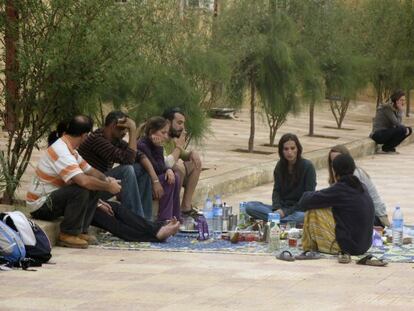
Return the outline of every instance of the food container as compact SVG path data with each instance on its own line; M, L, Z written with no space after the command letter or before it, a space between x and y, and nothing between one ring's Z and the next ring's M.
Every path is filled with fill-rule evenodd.
M240 242L243 241L249 242L258 241L260 240L260 233L257 231L229 231L228 234L230 240L234 243Z

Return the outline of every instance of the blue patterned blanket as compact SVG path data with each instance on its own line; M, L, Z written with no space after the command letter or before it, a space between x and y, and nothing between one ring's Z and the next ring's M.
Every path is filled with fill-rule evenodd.
M267 244L259 242L241 242L233 244L226 240L217 240L197 241L197 234L179 233L175 236L170 238L164 243L132 242L126 242L115 237L107 233L98 235L99 244L95 247L109 249L138 250L166 251L169 252L207 252L234 254L240 254L261 255L265 256L274 255L268 251ZM373 247L367 252L385 260L391 262L395 262L414 263L414 244L409 244L402 247L385 246L381 247ZM298 248L292 249L287 247L286 242L282 242L282 250L288 249L295 254L300 252ZM323 258L335 258L335 256L323 254Z

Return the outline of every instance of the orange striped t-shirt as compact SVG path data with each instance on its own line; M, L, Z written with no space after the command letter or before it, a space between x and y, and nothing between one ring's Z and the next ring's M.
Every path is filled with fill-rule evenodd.
M26 204L33 210L40 208L46 201L50 193L67 184L74 176L89 171L91 167L72 147L66 136L63 136L48 148L40 160L35 172L36 174L33 179L30 189L26 196Z

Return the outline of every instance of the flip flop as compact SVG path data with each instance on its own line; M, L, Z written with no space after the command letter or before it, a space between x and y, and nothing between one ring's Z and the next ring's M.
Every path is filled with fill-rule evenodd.
M357 261L357 264L364 265L374 266L381 267L385 266L389 263L388 262L375 256L370 254L364 257Z
M276 257L277 259L290 262L295 261L295 258L291 252L287 250L284 251L283 251L278 255Z
M295 259L300 260L311 260L320 259L321 257L320 253L316 251L305 251L300 254L295 256Z
M343 264L347 264L351 262L351 256L349 254L342 252L341 251L338 255L338 262Z

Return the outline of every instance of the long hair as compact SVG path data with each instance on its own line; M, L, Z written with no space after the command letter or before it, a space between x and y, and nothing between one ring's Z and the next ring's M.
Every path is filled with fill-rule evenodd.
M334 174L332 166L331 153L338 153L346 155L350 155L350 153L348 149L343 145L334 145L330 150L328 154L328 167L329 177L328 181L329 185L331 185L335 183Z
M344 154L340 154L333 160L332 165L333 170L336 176L340 181L344 182L353 188L361 192L365 192L361 182L357 177L353 175L356 168L353 158L349 155Z
M294 134L290 133L285 133L280 139L278 145L278 151L280 159L278 163L280 170L282 180L288 180L293 185L297 183L300 178L299 173L299 167L301 164L301 157L303 149L299 141L298 137ZM292 141L296 144L297 150L297 157L292 171L291 178L289 178L288 163L283 153L284 145L287 141Z
M390 100L393 106L395 107L397 101L403 96L405 96L405 92L401 90L395 90L392 94L391 93Z
M144 128L144 136L148 138L155 132L164 128L169 122L168 120L162 117L158 116L148 119L145 123Z

